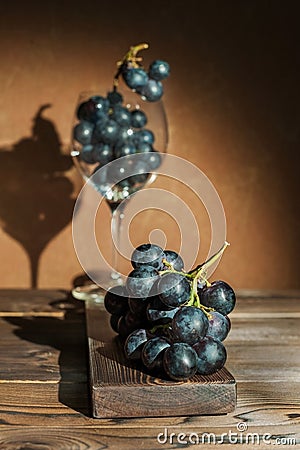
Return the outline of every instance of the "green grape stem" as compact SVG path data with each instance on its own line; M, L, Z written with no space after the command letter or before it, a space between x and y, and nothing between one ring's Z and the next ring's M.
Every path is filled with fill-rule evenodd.
M173 273L181 275L186 277L190 279L192 279L194 278L193 275L190 274L182 271L178 271L176 270L170 265L171 267L167 269L160 271L159 270L159 275L163 275L169 273Z
M170 263L165 259L162 260L162 261L165 267L166 266L169 270L173 270L173 267L171 263Z
M230 244L226 241L225 242L218 252L217 252L213 255L206 261L198 266L190 272L188 272L192 275L194 275L194 274L199 278L201 278L203 271L204 273L207 269L209 267L215 263L222 255L225 250Z
M210 312L215 310L213 309L201 304L200 298L198 292L198 280L200 280L206 284L206 286L211 286L211 285L206 278L207 269L217 261L222 255L225 250L230 244L226 240L221 248L205 262L197 266L196 268L189 272L185 272L179 271L174 270L172 265L165 260L163 262L167 269L159 272L160 276L169 273L174 273L187 277L191 285L191 291L190 298L186 304L185 302L185 306L193 306L199 308L206 314L209 319L211 318Z
M117 64L118 69L114 77L113 85L114 89L116 89L118 85L118 80L124 66L130 64L132 68L136 68L141 67L141 63L143 59L143 58L136 55L142 50L148 49L149 47L150 46L146 43L141 43L130 47L128 51L125 55L122 60L118 61Z

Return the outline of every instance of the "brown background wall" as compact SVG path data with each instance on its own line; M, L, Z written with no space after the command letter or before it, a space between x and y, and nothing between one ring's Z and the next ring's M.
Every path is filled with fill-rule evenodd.
M96 88L103 93L110 84L116 61L121 58L130 45L143 41L149 43L148 62L156 58L169 60L173 74L167 82L164 99L170 127L169 152L187 158L205 172L217 189L224 205L228 224L228 239L232 244L213 277L225 279L237 288L299 288L299 210L298 168L300 105L299 82L299 1L153 1L144 3L119 1L74 1L24 2L11 0L0 4L0 173L0 237L1 259L0 287L26 287L30 285L30 259L38 268L38 287L70 287L75 276L82 273L73 248L71 232L72 209L82 181L72 166L65 147L68 142L74 105L78 92L88 88ZM109 211L105 204L97 222L104 251L109 255ZM149 214L133 222L132 236L136 243L144 242L149 232ZM199 263L207 251L210 239L209 222L195 206L202 236ZM176 226L164 217L156 225L166 227L169 248L177 246ZM164 180L158 180L156 186L171 189L193 207L193 197L175 184L171 186ZM40 108L47 104L52 104L33 122Z

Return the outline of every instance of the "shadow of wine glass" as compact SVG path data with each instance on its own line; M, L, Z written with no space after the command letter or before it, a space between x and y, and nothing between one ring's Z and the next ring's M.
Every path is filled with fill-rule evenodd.
M38 269L41 253L54 236L59 232L71 221L73 208L75 202L72 198L73 184L63 173L72 167L72 161L71 156L62 154L62 144L55 126L53 122L43 116L43 112L52 105L44 104L38 110L34 118L30 137L24 137L8 148L0 148L0 222L5 232L22 245L30 260L31 276L31 288L37 287L38 281Z
M36 363L37 370L41 374L47 376L47 372L51 369L55 373L57 364L59 373L58 394L58 400L64 405L86 416L91 416L91 412L88 383L88 357L86 339L86 331L84 309L83 303L73 298L69 292L62 291L62 299L49 302L52 315L40 316L23 316L19 317L13 316L4 318L7 322L16 327L13 332L17 337L23 340L34 343L38 346L30 355L34 358L33 367L33 371ZM48 356L54 354L57 359L57 363L53 361L53 356ZM59 317L54 316L55 311L59 313ZM51 349L57 350L52 353Z

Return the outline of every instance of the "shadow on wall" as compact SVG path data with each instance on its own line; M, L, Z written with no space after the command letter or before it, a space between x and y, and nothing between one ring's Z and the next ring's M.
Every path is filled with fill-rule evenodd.
M63 155L61 151L62 147L55 125L49 120L43 117L43 112L52 105L46 104L39 108L34 118L30 137L26 137L13 144L11 148L0 148L0 222L5 232L21 244L27 253L30 261L31 273L31 288L37 287L38 281L38 272L39 260L42 252L51 239L65 227L71 220L75 201L72 197L73 184L63 173L72 167L72 160L70 156Z
M56 352L51 349L55 349L59 352L58 361L60 376L58 398L61 403L87 416L91 416L89 402L89 398L87 373L88 363L86 347L86 332L83 302L73 299L68 292L62 291L62 299L49 302L52 312L59 312L64 313L63 317L48 316L46 317L8 317L4 319L15 327L14 334L21 339L36 344L35 349L32 353L27 354L27 358L32 358L30 361L32 368L37 364L36 368L37 372L42 379L47 376L45 367L50 366L56 366ZM55 370L53 376L55 377Z

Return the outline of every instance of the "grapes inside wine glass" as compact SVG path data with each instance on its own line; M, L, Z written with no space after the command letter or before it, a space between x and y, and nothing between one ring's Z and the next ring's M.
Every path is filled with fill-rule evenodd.
M125 211L125 207L133 194L153 182L163 161L163 154L166 150L168 141L168 129L166 116L162 100L163 90L161 80L167 77L168 64L157 59L152 63L147 71L142 67L137 54L141 49L147 48L145 43L131 48L120 63L111 88L101 93L91 91L80 93L76 106L72 129L72 136L71 153L75 165L84 179L92 185L108 203L112 216L113 234L116 238L112 246L113 251L111 264L112 270L107 280L102 283L102 287L107 288L123 282L118 266L118 250L122 237L122 221ZM76 298L103 297L104 292L100 287L94 285L75 288L72 293ZM123 83L121 87L120 77Z

